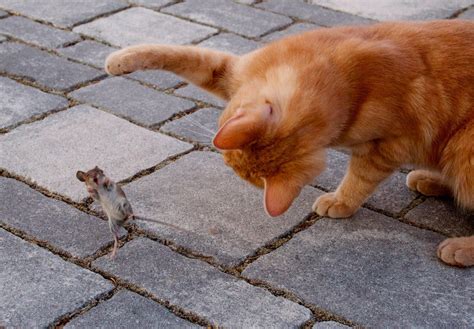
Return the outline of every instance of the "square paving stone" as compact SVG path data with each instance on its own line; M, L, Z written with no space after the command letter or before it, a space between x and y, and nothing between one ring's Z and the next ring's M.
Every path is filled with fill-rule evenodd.
M218 129L218 119L222 111L214 108L205 108L176 120L166 123L160 130L164 132L172 133L196 142L208 145L212 145L212 140Z
M200 328L200 326L191 323L176 316L159 304L151 300L129 291L120 291L110 299L101 303L84 314L81 315L65 325L65 328L133 328L139 327L144 328Z
M156 88L163 89L167 89L172 88L183 82L180 77L172 73L167 71L153 70L148 70L144 71L137 71L127 75L129 77L135 80L143 82L151 85Z
M236 33L250 37L256 37L289 24L292 22L290 18L272 13L263 11L244 5L239 4L229 0L185 0L187 1L165 8L161 11L191 19L195 21L223 28Z
M86 303L113 289L113 285L99 275L68 262L44 249L20 239L0 228L0 281L0 323L7 328L29 328L46 327L59 317L80 307Z
M272 33L268 35L261 39L265 42L268 42L275 41L280 39L291 35L300 33L320 28L322 27L314 24L306 23L298 23L291 26L284 30Z
M280 297L276 297L264 289L253 286L228 274L222 272L202 261L185 257L154 241L142 238L138 238L124 245L115 261L111 262L107 257L102 257L92 264L122 279L142 287L160 299L167 301L172 305L176 305L187 311L193 312L219 327L234 328L295 328L300 326L311 317L310 311L302 306Z
M180 230L148 221L137 221L139 227L200 253L213 256L226 265L234 265L255 252L255 250L289 231L311 213L311 205L320 192L310 187L305 188L288 212L284 215L277 218L271 218L265 213L262 202L263 192L240 179L229 167L225 166L220 155L212 152L194 152L155 172L126 185L124 189L137 215L147 218L162 221L178 226Z
M85 40L67 48L63 48L56 50L66 56L75 60L89 64L102 69L104 68L105 60L108 55L117 49L113 48L97 42L89 40Z
M63 202L45 196L22 183L12 179L0 177L0 217L0 221L33 236L38 239L52 244L78 257L85 257L92 254L105 245L114 240L109 230L107 222L86 214Z
M469 9L460 14L457 18L461 19L465 19L474 20L474 7L473 7Z
M235 54L240 55L250 52L262 46L260 43L252 40L249 40L231 33L222 33L205 40L199 44L199 46L218 50L228 52Z
M175 114L192 108L196 105L193 102L172 96L142 85L137 82L118 77L113 77L80 89L73 92L70 96L80 101L89 103L104 108L113 113L147 126L151 126L168 119Z
M319 25L326 26L369 24L374 22L373 20L350 14L340 11L335 11L319 6L310 4L306 1L300 0L294 0L290 1L284 0L270 0L257 5L258 7L278 13L296 17L302 19L311 21Z
M474 214L465 212L460 209L455 207L452 200L430 198L408 212L405 217L409 222L427 227L443 233L449 236L467 236L474 235Z
M98 19L90 23L79 26L74 28L74 32L82 33L106 41L115 46L124 47L136 44L143 43L185 44L201 40L208 36L217 32L215 29L186 21L172 16L159 13L149 9L141 8L137 8L128 9L107 17Z
M77 170L88 170L97 165L103 169L114 181L119 181L132 176L141 170L152 167L169 157L191 149L192 145L185 143L161 134L147 130L115 116L88 106L77 106L65 111L51 115L45 119L31 124L22 126L6 134L0 136L0 167L35 182L40 186L68 197L75 201L80 201L88 195L83 183L77 180L75 176Z
M379 20L419 20L447 18L460 9L464 8L472 4L472 0L452 0L448 1L442 0L427 0L409 1L389 0L380 1L362 0L357 1L349 0L310 0L311 3L320 5L332 9Z
M223 107L226 105L226 101L223 100L195 86L195 85L190 84L186 86L178 89L174 91L174 94L185 97L190 98L218 107Z
M98 1L76 0L61 1L53 0L41 0L40 4L37 0L0 0L0 6L4 9L14 11L33 18L49 22L57 26L64 27L70 27L74 25L91 19L98 16L127 7L128 5L125 1L117 0L104 0Z
M274 286L294 292L305 301L367 327L384 328L400 327L433 328L465 328L474 326L473 310L474 306L472 278L474 274L474 269L460 269L442 264L436 257L437 244L445 238L441 235L404 224L369 210L361 210L354 218L347 220L322 219L306 230L297 234L292 240L272 253L262 256L248 267L242 274L246 277L263 280Z
M406 207L416 198L417 194L409 190L405 183L406 179L406 175L399 172L396 172L385 181L380 184L377 189L369 198L366 203L371 206L393 213L398 213ZM350 158L350 156L334 150L328 150L327 155L327 168L321 175L317 177L313 183L314 186L323 188L329 191L335 191L345 175Z
M63 97L46 93L32 87L26 86L5 77L0 77L0 106L1 110L0 115L0 130L19 123L30 118L33 118L52 111L68 107L68 101Z
M74 33L53 28L47 25L41 24L20 16L12 16L7 18L0 20L0 33L12 37L31 43L48 48L56 48L72 42L80 40L80 36Z
M25 77L49 88L60 90L69 90L79 84L99 78L105 75L105 72L81 64L75 63L41 50L32 47L17 43L2 43L0 46L0 70L16 76Z

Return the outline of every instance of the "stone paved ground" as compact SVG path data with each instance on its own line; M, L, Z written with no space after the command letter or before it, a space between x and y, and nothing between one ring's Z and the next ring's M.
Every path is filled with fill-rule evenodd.
M473 0L415 0L411 1L341 0L107 0L101 1L79 0L0 0L0 231L0 327L135 327L196 327L213 325L238 328L287 328L291 327L322 328L373 327L474 328L474 269L463 270L441 265L434 253L436 245L446 237L474 233L474 217L455 209L450 200L427 198L408 191L404 185L407 169L392 176L352 219L340 221L317 217L309 211L316 196L335 188L342 177L349 157L337 151L330 151L327 171L306 188L287 214L280 218L268 219L261 206L261 193L236 177L210 145L224 103L183 82L180 78L164 72L139 72L123 77L107 77L101 67L106 56L119 47L144 42L195 44L242 54L288 34L346 24L369 24L388 19L474 18ZM97 165L102 166L116 181L121 181L138 214L174 224L179 229L148 222L133 224L122 231L117 260L109 260L112 238L98 208L87 199L83 186L74 178L75 171Z

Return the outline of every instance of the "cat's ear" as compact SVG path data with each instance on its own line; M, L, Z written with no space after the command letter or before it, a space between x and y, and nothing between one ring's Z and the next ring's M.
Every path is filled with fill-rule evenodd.
M274 177L264 178L265 185L264 200L265 211L271 216L274 217L281 215L289 208L296 197L300 194L302 187L298 184L290 179L279 176Z
M248 110L238 109L234 115L223 124L216 134L213 140L213 144L217 149L226 150L239 149L258 137L266 128L272 115L273 111L270 105L265 105L254 109Z

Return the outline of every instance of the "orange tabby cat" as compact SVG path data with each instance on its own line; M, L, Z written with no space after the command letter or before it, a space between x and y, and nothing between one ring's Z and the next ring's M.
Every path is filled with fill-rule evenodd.
M264 189L265 210L272 216L278 216L287 210L302 188L324 169L326 148L338 146L350 149L352 156L347 174L336 191L319 197L312 207L319 215L340 218L351 216L383 180L404 164L414 164L425 169L411 172L407 180L408 187L426 195L452 194L462 207L474 209L474 22L452 20L421 23L383 23L370 26L321 29L289 37L242 56L190 46L140 45L126 48L109 56L105 67L110 74L118 75L144 69L161 69L171 71L229 102L220 119L220 128L214 139L214 145L222 151L225 161L243 178ZM438 256L446 263L459 266L474 266L474 236L447 239L438 247Z

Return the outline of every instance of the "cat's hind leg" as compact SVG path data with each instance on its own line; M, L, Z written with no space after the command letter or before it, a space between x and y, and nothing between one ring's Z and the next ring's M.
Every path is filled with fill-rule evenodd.
M416 191L426 196L441 196L450 195L451 191L449 187L445 184L442 177L440 173L438 173L426 170L414 170L408 174L406 184L410 190Z

